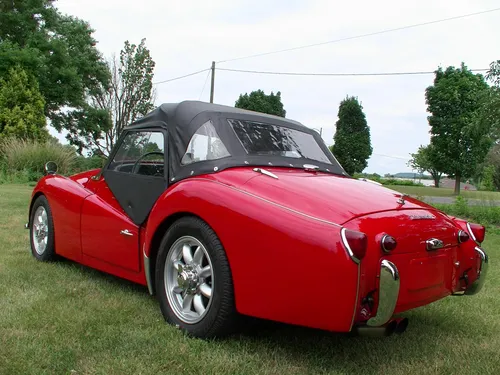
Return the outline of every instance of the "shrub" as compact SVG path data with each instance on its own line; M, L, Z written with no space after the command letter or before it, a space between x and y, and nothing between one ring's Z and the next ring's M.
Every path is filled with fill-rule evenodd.
M106 160L105 158L97 156L86 157L82 156L78 156L74 165L73 171L71 172L75 173L103 167Z
M462 218L463 219L473 221L483 225L489 225L496 226L500 225L500 207L483 200L480 205L468 205L465 199L461 198L456 200L454 204L432 204L433 206L450 215Z
M29 141L12 138L10 138L3 141L0 145L0 160L3 166L4 172L4 179L8 176L15 181L17 181L17 176L24 176L21 180L26 178L30 181L35 181L43 175L45 162L54 161L58 166L58 172L62 174L66 174L73 170L74 165L76 161L76 152L71 146L65 146L48 141L48 142Z
M384 178L379 181L380 182L384 185L390 185L409 186L425 186L421 183L418 183L411 180L403 180L391 178Z

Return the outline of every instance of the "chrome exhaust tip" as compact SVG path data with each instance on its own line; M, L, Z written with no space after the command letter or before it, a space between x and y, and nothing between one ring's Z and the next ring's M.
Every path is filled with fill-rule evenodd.
M355 327L355 333L360 336L365 337L384 337L389 336L393 334L397 328L398 324L398 320L392 320L384 325L376 327L364 325L359 326Z

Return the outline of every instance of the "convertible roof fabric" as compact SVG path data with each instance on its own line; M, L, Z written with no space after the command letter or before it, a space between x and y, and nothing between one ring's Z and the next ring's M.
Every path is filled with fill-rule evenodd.
M190 176L216 172L226 168L240 166L278 166L303 168L304 163L318 165L321 171L344 175L348 175L331 153L318 133L296 121L262 113L245 110L233 107L197 101L185 101L178 103L164 103L145 116L124 128L124 132L142 129L162 128L167 130L168 135L169 177L170 182L177 181ZM303 158L297 159L282 156L266 155L248 155L236 135L227 119L246 120L261 123L281 126L311 134L325 153L331 163L323 163L313 160ZM192 137L207 120L211 122L230 155L220 159L199 161L185 165L181 165L181 160L186 151Z

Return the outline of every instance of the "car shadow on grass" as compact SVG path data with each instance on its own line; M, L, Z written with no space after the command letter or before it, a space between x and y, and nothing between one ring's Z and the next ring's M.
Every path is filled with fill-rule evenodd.
M244 318L244 323L238 333L222 339L216 339L215 347L239 357L251 356L257 357L260 361L286 363L300 370L315 373L335 370L346 373L356 373L369 368L371 374L397 368L404 373L404 368L412 368L415 372L421 364L437 362L444 356L451 358L458 356L449 345L443 345L444 340L461 340L480 329L480 322L462 319L460 314L449 314L449 309L440 309L441 300L428 306L415 309L400 315L408 318L410 322L407 331L401 335L395 334L388 337L375 338L361 337L351 333L336 333L264 320L249 318ZM155 297L150 296L146 287L64 259L59 262L61 266L77 270L84 273L97 281L133 294L140 294L155 301Z

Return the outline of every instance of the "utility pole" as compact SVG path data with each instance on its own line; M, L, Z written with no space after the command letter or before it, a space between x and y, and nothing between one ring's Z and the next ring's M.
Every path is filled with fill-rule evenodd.
M210 99L210 103L213 103L214 93L214 88L215 70L215 61L212 61L211 72L211 82Z

